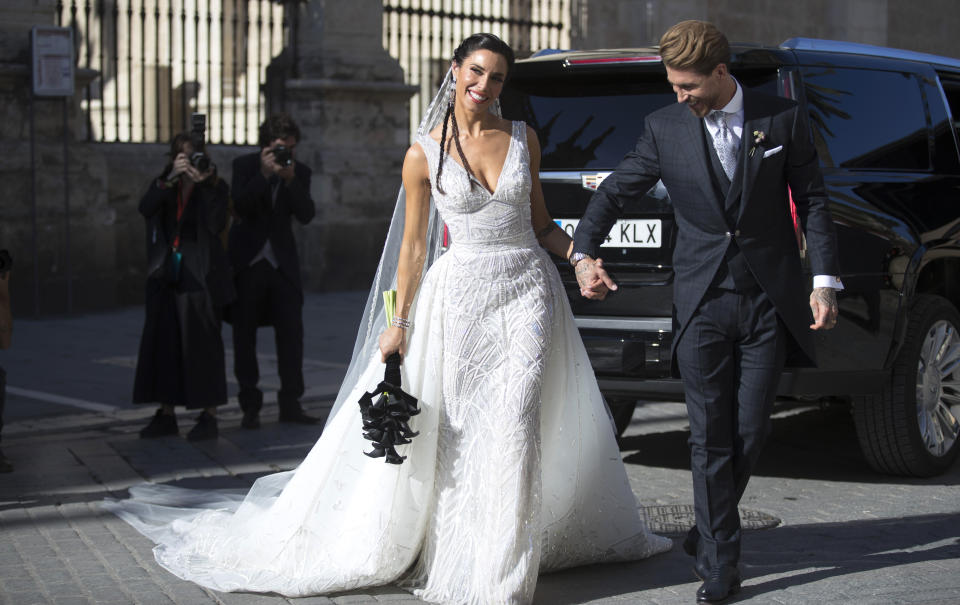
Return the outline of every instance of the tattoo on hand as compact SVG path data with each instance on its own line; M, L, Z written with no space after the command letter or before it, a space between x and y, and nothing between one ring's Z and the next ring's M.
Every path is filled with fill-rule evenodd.
M574 267L575 274L578 284L582 286L587 285L583 282L587 279L586 278L587 273L593 270L592 262L591 264L586 260L582 260Z
M813 296L819 305L827 309L827 318L828 322L836 322L838 315L838 309L837 305L836 292L833 288L824 287L813 289Z
M814 289L814 296L819 303L830 308L835 308L837 304L835 290L832 288L818 288Z

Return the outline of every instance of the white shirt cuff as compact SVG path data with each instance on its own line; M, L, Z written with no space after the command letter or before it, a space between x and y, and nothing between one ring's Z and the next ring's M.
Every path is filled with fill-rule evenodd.
M826 275L815 275L813 279L813 287L815 288L828 287L837 290L843 290L844 288L842 282L839 277Z

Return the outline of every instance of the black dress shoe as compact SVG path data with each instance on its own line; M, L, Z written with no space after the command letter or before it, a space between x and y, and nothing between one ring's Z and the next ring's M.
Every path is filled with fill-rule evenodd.
M245 429L258 429L261 425L259 416L259 412L244 412L241 422L241 427Z
M187 439L191 441L195 441L215 439L218 437L218 424L215 416L205 411L198 416L196 425L188 432Z
M741 578L737 567L728 565L718 565L711 568L707 577L697 592L696 599L698 603L719 603L739 592L741 585Z
M179 434L175 415L171 414L166 414L161 410L157 410L150 423L139 432L140 438L154 438Z
M319 418L313 417L306 414L301 410L293 410L289 411L281 411L279 415L279 422L284 423L292 423L312 425L319 423Z
M693 557L697 556L698 545L700 540L700 532L695 524L688 532L684 539L682 546L685 553Z

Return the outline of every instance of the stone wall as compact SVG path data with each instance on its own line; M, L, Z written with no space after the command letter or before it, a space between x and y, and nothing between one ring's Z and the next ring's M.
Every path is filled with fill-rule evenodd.
M657 43L661 34L676 22L687 19L701 19L713 22L734 42L749 42L776 45L790 38L801 36L888 46L960 58L960 3L955 0L927 0L920 2L908 0L746 0L579 0L579 5L587 15L573 22L580 24L572 35L574 47L587 48L644 46Z

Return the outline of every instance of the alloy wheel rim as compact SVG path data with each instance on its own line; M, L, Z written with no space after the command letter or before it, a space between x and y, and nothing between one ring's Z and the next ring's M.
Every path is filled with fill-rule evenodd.
M917 418L920 435L927 450L933 456L942 457L950 451L960 436L960 354L960 337L955 326L948 320L938 320L929 329L922 344L919 357L916 390Z

